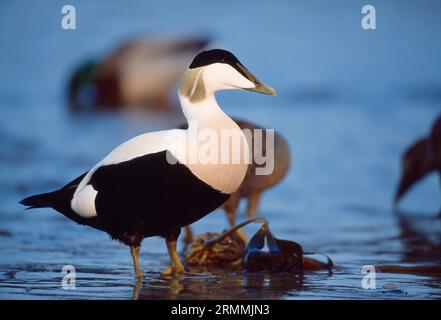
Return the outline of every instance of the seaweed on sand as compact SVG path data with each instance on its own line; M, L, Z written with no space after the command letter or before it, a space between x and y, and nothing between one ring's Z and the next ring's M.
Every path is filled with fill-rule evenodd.
M221 234L219 233L205 233L199 236L194 240L186 257L186 261L189 266L210 267L228 267L232 269L241 269L253 272L290 272L297 273L305 271L312 271L325 269L330 271L333 267L333 262L328 256L326 263L312 258L304 257L315 253L304 252L302 247L299 243L292 241L275 238L269 228L268 220L258 217L248 220L235 226ZM261 228L247 241L245 233L239 229L252 222L258 222L262 223Z

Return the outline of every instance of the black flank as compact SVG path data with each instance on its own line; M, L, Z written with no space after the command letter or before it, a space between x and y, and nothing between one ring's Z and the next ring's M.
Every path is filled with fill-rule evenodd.
M165 235L194 222L216 209L228 199L229 195L214 189L206 183L197 178L185 165L178 163L173 165L166 162L167 150L156 153L150 154L117 164L104 166L97 169L89 182L98 193L95 203L98 215L104 224L106 229L113 237L126 243L125 234L145 237L161 235Z
M98 193L95 204L98 216L91 218L84 218L75 213L70 206L70 202L77 187L84 177L85 173L61 189L53 192L29 197L20 201L31 208L44 207L51 207L77 223L88 225L107 232L111 237L129 245L139 245L143 238L158 235L162 236L175 232L183 226L193 223L216 209L226 201L230 195L216 190L195 176L185 165L178 163L172 165L167 162L167 150L132 159L128 161L100 167L93 174L89 182Z

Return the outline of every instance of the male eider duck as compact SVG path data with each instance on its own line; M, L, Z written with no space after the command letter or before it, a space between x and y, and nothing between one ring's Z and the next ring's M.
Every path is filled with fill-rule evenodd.
M68 85L68 94L69 104L72 111L105 110L120 108L140 108L147 107L160 110L175 110L175 96L171 95L172 90L194 56L208 46L209 40L203 37L169 38L161 38L140 38L123 43L118 48L108 55L100 59L86 61L73 72Z
M113 238L129 246L133 261L136 278L143 278L138 258L142 240L147 237L160 236L165 238L171 262L171 266L164 271L165 275L183 272L184 268L177 254L176 243L181 228L198 220L220 206L239 188L247 171L249 159L249 151L245 136L235 122L222 111L215 98L215 91L234 89L243 89L268 94L275 95L275 91L255 78L239 61L233 54L225 50L215 49L198 54L185 72L180 84L179 95L182 109L188 123L188 129L175 129L142 134L120 145L90 170L56 191L25 198L21 203L32 208L51 207L77 223L90 226L106 232ZM207 144L191 144L194 133L199 134L205 128L217 134L217 139L222 139L222 132L228 132L230 137L239 141L239 148L233 148L233 144L229 144L228 150L232 156L225 162L214 163L188 160L207 148ZM219 140L212 140L212 144L218 145Z
M402 158L402 168L401 177L394 199L395 203L398 203L400 199L404 196L411 187L429 173L434 171L439 173L441 179L441 114L433 125L429 136L418 139L407 149Z

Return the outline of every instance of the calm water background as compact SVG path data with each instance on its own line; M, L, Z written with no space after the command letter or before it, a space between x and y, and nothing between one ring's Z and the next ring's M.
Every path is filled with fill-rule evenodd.
M386 299L441 299L441 277L378 273L376 291L361 289L361 267L367 264L436 265L441 262L441 220L434 217L440 208L439 179L433 174L416 187L401 204L401 214L395 213L390 202L398 179L400 155L408 144L428 131L432 122L441 109L441 3L437 1L369 1L377 7L377 31L363 31L360 26L362 1L347 1L213 2L179 1L157 5L152 1L127 1L116 3L100 1L70 1L77 9L77 31L64 31L60 26L62 1L2 1L0 7L0 183L0 299L55 299L129 299L137 290L140 298L239 298L324 299L335 298ZM276 98L242 92L219 93L219 102L229 114L278 130L289 141L293 154L293 165L287 179L264 195L260 213L269 218L274 235L301 243L306 250L316 250L329 254L338 267L332 275L325 272L308 273L301 280L290 275L266 275L234 273L193 273L177 279L164 279L159 276L168 259L163 241L158 238L145 239L140 261L147 277L141 288L135 288L130 255L127 248L110 240L106 234L73 223L51 210L25 211L17 202L24 196L57 188L91 167L118 144L141 132L174 127L182 118L148 112L72 115L67 110L65 96L66 82L74 66L86 58L106 52L127 38L141 35L184 34L188 32L213 35L218 41L218 45L231 50L260 78L279 90ZM222 213L215 212L195 224L196 232L219 231L227 222ZM77 271L77 289L70 291L61 290L61 266L73 264Z

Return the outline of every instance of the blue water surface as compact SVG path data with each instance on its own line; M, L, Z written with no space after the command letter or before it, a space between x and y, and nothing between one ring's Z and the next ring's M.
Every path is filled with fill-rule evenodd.
M63 30L60 25L64 1L19 1L0 4L0 191L0 299L121 299L140 298L377 299L440 299L441 283L439 275L377 273L377 290L365 290L361 288L362 265L438 265L441 261L441 219L434 217L440 209L439 176L431 175L414 188L401 204L399 212L393 209L392 199L399 176L401 154L412 141L428 132L432 122L441 110L441 3L437 1L370 1L377 9L377 30L365 31L360 26L362 1L160 1L69 1L77 10L77 30ZM264 195L259 215L267 217L276 236L300 242L305 250L326 252L338 266L331 275L328 271L307 273L300 279L289 274L252 274L221 272L191 273L175 279L162 278L159 273L168 263L164 241L157 238L145 239L141 255L141 264L147 276L141 287L134 284L130 253L125 246L109 240L107 235L87 227L77 225L52 210L25 211L17 202L27 195L57 188L89 169L118 144L139 133L173 127L183 119L179 116L163 115L156 112L122 112L73 115L67 110L66 83L74 67L85 59L107 53L124 40L141 36L181 35L190 33L206 35L215 38L217 46L232 50L247 67L262 80L278 90L277 98L240 91L219 93L219 103L227 113L279 131L289 142L292 152L292 167L286 179ZM195 224L195 232L216 231L227 224L223 214L216 211ZM77 273L76 290L63 290L61 286L61 267L68 264L75 265Z

